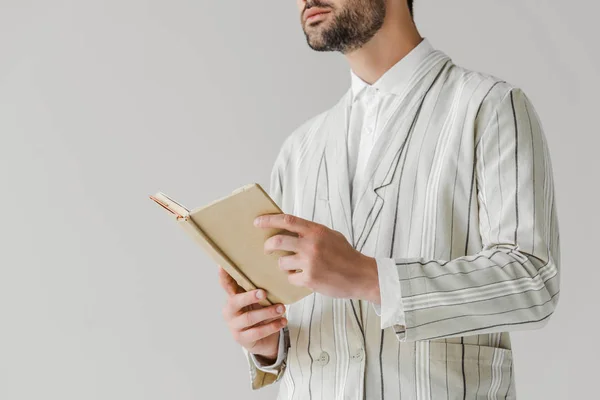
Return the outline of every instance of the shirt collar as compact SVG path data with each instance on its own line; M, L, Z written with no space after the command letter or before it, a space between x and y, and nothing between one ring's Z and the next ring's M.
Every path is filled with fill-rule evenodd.
M383 92L392 94L401 95L410 78L418 67L424 60L434 49L426 37L420 43L405 56L384 73L377 81L370 85L357 76L352 69L350 71L351 75L352 101L354 102L363 89L370 86Z

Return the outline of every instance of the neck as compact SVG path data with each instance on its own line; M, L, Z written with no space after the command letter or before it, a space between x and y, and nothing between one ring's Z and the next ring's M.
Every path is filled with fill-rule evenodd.
M390 68L404 57L421 42L422 38L406 5L396 1L387 1L386 17L381 28L370 41L360 48L345 54L351 68L357 76L369 84L373 84Z

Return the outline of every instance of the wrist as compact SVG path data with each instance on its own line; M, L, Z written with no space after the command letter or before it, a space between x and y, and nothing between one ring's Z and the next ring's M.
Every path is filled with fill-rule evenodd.
M362 297L366 300L376 304L381 304L379 277L377 263L376 259L372 257L364 256L364 260L362 270L365 271L364 288L364 294Z
M280 341L282 332L281 331L277 334L272 336L272 340L268 346L263 346L263 350L256 352L252 352L255 358L264 365L268 365L272 364L277 360L279 353Z

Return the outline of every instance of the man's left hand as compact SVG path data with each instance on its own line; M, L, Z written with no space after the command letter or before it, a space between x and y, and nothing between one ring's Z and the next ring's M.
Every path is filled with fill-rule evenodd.
M260 215L255 221L255 226L262 228L277 228L296 233L297 237L284 234L277 234L266 240L264 246L265 253L269 254L277 250L291 251L296 254L279 257L279 267L289 273L288 280L294 285L307 287L314 291L336 298L351 298L368 300L380 305L380 299L377 266L375 259L364 255L352 247L343 234L324 225L289 214Z

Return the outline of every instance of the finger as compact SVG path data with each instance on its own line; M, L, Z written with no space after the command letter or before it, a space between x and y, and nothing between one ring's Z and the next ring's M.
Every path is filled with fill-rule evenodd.
M227 272L219 265L218 266L218 272L219 282L222 288L230 295L231 278Z
M230 328L237 330L244 330L258 324L263 324L268 321L277 319L281 317L285 311L285 307L281 304L277 304L259 309L249 311L235 317L230 322Z
M237 294L229 298L228 306L229 310L229 316L233 317L242 313L244 308L257 303L266 297L265 291L261 289L256 289L250 291Z
M279 257L278 261L279 267L282 270L294 273L297 270L302 270L303 268L302 257L298 254L293 254L291 255L283 256Z
M243 290L231 276L219 265L219 281L223 289L224 289L228 296L232 296L236 294L241 293Z
M273 334L277 332L287 324L287 319L282 317L274 321L264 325L260 325L252 327L246 330L239 332L239 338L242 343L250 343L255 342Z
M262 322L257 325L265 325L273 321L280 319L283 316L277 316L273 318L269 318Z
M299 245L298 241L301 240L296 237L284 234L279 234L271 237L266 240L264 244L264 248L265 254L269 254L277 250L281 250L288 251L297 252Z
M313 227L318 224L290 214L266 214L255 218L255 226L262 228L276 228L283 229L303 235L307 234L310 230Z

